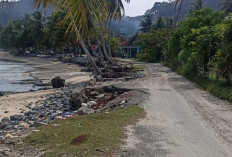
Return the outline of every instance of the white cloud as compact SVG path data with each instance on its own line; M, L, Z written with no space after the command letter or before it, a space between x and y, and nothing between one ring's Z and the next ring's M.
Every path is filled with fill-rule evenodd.
M157 2L161 2L165 0L130 0L132 1L128 4L123 0L124 2L125 12L126 16L134 16L143 15L146 11L147 10L153 7L154 3Z

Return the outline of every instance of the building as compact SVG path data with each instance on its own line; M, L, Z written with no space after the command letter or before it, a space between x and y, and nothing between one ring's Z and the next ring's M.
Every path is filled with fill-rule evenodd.
M139 41L138 36L140 33L141 32L137 32L131 39L128 43L129 44L124 44L124 45L120 47L121 54L122 58L135 58L137 54L141 52L142 48L142 46L136 44L136 42L138 42Z

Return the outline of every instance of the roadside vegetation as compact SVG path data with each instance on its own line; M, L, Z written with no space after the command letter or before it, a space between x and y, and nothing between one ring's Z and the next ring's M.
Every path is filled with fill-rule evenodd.
M154 19L150 18L146 18L150 28L146 27L145 31L141 29L144 33L140 36L140 43L144 48L142 52L137 57L138 60L150 62L159 62L161 61L175 71L184 76L196 82L204 88L219 97L232 102L232 37L232 14L230 14L230 10L226 9L226 12L222 11L214 11L203 6L202 0L194 0L190 10L183 20L178 23L176 27L171 21L166 18L162 17ZM145 26L144 21L140 24ZM227 4L226 1L222 4Z
M123 128L127 125L132 124L137 120L145 116L144 110L138 106L134 105L126 108L121 109L119 108L111 112L107 113L103 113L95 114L62 120L57 120L47 125L38 128L39 132L33 134L27 137L22 145L23 149L27 148L35 148L39 150L42 149L48 150L43 156L61 156L65 155L72 156L109 156L118 150L120 145L123 141L122 140L125 136Z

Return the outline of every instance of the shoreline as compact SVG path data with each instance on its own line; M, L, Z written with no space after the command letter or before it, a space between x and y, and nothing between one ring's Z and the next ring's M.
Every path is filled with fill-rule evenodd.
M41 81L43 83L50 83L51 79L58 76L65 79L67 84L75 84L90 81L91 77L90 73L82 72L79 66L74 64L64 63L57 61L53 61L56 59L53 57L41 56L37 57L33 57L15 56L11 55L7 52L0 51L0 61L19 62L27 64L33 68L32 71L25 72L31 77L35 80ZM26 105L31 102L35 102L40 100L44 100L47 96L61 92L61 89L54 89L49 86L45 86L38 90L23 92L9 92L5 95L0 97L0 120L5 117L9 117L12 115L21 114L22 110L27 110ZM49 87L49 88L45 90L44 87Z
M51 81L51 79L57 76L59 76L66 80L66 83L69 83L74 84L82 82L84 78L85 81L90 80L90 78L91 74L86 72L81 72L81 67L75 64L69 63L63 63L59 61L54 57L46 56L31 57L27 56L14 56L9 53L10 52L0 51L0 61L13 62L24 63L32 67L33 69L32 71L28 71L25 73L27 73L32 77L43 82L43 83L47 83Z
M22 61L12 59L0 58L0 61L4 62L8 62L19 63L27 63ZM1 57L1 56L0 55L0 57Z

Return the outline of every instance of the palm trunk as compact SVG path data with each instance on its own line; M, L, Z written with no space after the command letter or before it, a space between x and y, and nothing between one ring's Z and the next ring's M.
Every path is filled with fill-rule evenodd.
M112 63L112 61L109 57L106 49L106 44L104 35L103 31L101 31L101 35L103 48L104 55L106 58L107 62Z
M102 73L101 71L97 66L94 60L88 50L80 34L80 33L75 24L72 20L72 16L70 17L74 28L75 28L75 33L79 41L79 42L83 49L85 53L88 57L90 61L90 63L92 66L95 72L99 75L103 74Z
M102 57L103 57L102 49L100 44L98 36L96 38L99 50L99 56Z
M112 55L111 46L111 30L110 29L111 27L112 15L109 19L108 33L108 51L110 59L112 59Z

